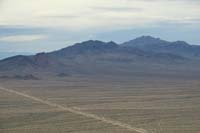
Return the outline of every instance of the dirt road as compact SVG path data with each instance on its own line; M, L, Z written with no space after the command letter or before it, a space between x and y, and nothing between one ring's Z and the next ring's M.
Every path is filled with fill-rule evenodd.
M72 113L84 116L89 118L93 118L93 119L101 121L105 123L120 127L126 129L126 130L135 132L140 133L149 133L146 130L139 128L134 127L128 124L120 122L120 121L113 120L103 117L98 116L94 114L89 113L81 111L79 108L73 107L73 108L71 107L63 106L47 101L40 98L23 93L15 90L9 89L2 87L0 87L0 91L1 90L18 95L33 100L47 105L53 107L66 111L68 111Z

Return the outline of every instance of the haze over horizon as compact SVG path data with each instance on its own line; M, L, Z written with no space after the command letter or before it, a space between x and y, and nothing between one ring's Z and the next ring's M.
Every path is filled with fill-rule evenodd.
M63 0L44 0L39 2L32 0L0 0L0 52L28 52L35 53L33 52L51 51L59 49L75 43L91 39L96 40L108 41L112 40L120 43L142 35L149 35L161 38L169 41L184 40L191 44L200 45L200 40L199 36L200 30L200 1L196 0L156 0L152 1L142 0L126 0L122 1L118 0L103 0L99 1L89 0L84 1L80 0L69 1Z

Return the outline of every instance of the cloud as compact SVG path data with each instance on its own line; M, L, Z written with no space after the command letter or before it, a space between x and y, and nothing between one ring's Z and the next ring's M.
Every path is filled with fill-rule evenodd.
M0 0L0 43L1 41L0 50L3 51L36 51L38 52L42 50L49 51L64 47L71 44L89 39L100 39L104 40L106 37L106 41L110 39L119 41L131 39L135 32L139 36L145 34L154 35L158 36L160 34L173 38L182 39L191 42L200 42L199 36L200 22L200 0L72 0L42 0L39 2L36 0ZM119 35L115 32L116 31L120 31ZM175 34L170 34L172 30ZM26 47L28 43L30 47ZM111 33L109 35L105 33Z
M197 23L197 21L191 21L194 20L198 20L200 17L200 2L197 0L132 0L96 0L98 1L90 0L75 0L71 1L67 0L43 0L39 3L35 0L5 0L1 6L0 11L0 25L19 25L35 27L60 28L62 28L73 31L100 30L108 30L128 28L137 27L148 25L152 25L161 22L166 21L184 21L188 20L188 15L190 18L190 23Z
M7 25L5 26L0 26L0 37L3 36L1 37L6 36L21 35L35 35L40 34L38 35L42 34L46 34L47 31L48 33L47 29L41 28L26 27L20 26Z
M0 41L5 42L10 42L14 43L21 42L29 42L36 41L40 40L45 39L48 37L44 35L14 35L12 36L6 36L0 37Z
M142 8L130 7L124 6L126 7L104 7L100 6L98 7L99 6L95 7L92 9L97 10L103 11L114 12L139 12L143 10Z

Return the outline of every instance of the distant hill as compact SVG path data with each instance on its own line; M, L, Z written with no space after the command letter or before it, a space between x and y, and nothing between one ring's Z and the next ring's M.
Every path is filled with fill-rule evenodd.
M143 36L126 42L120 45L125 46L126 46L134 48L138 48L145 51L149 51L159 53L165 53L174 54L185 57L190 58L200 58L200 46L196 45L191 45L183 41L179 41L171 42L159 39L160 38L156 38L149 36Z
M166 41L156 38L149 36L143 36L119 45L114 42L104 42L96 40L91 40L75 44L71 46L55 51L48 53L39 53L35 55L27 56L23 56L21 55L7 58L0 61L0 74L5 74L9 73L18 74L32 74L36 73L39 74L50 73L55 75L59 77L63 77L75 74L108 74L112 75L119 74L125 74L132 75L140 73L150 73L154 74L159 73L182 72L185 70L198 71L199 66L198 60L200 56L200 46L190 45L183 41L171 42Z
M3 59L13 56L18 55L30 55L34 53L24 52L0 52L0 60Z

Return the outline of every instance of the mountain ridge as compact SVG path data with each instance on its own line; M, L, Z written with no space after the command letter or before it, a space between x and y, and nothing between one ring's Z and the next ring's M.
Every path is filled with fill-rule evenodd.
M190 56L191 51L197 49L194 53L198 53L199 46L191 45L183 41L170 42L149 36L143 36L122 44L118 44L112 41L106 42L95 40L90 40L75 44L71 46L55 51L47 53L39 53L35 55L27 56L17 55L19 56L10 57L0 61L0 73L12 73L16 74L25 73L29 74L36 73L56 73L57 76L60 73L65 73L66 75L79 74L85 74L122 73L130 73L140 71L145 71L149 69L156 71L161 68L166 69L173 69L174 65L176 68L180 64L189 64L190 62L194 62L200 57L198 54ZM189 48L189 52L185 48Z
M159 38L155 38L150 36L143 36L126 42L121 44L122 46L126 46L134 48L138 48L145 51L150 51L158 53L165 53L174 54L185 57L186 58L192 58L190 59L196 58L200 58L200 46L198 45L191 45L188 43L184 41L176 41L172 42L163 40Z

